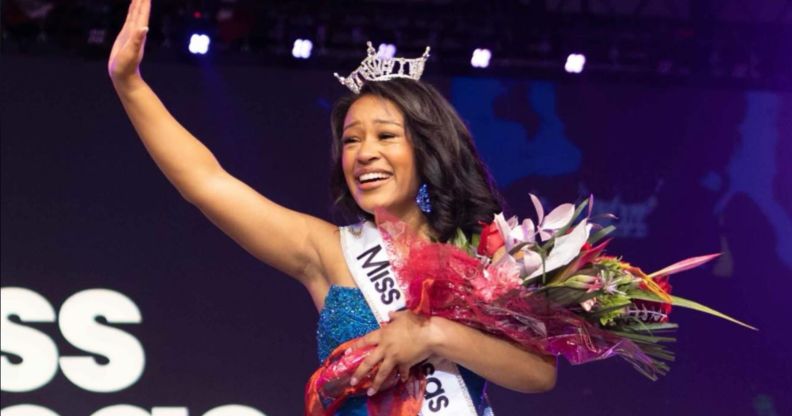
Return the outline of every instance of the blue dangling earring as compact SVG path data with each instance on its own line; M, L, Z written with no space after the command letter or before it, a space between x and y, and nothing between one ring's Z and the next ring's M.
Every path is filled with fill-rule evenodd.
M426 183L423 183L419 188L416 198L416 202L420 209L424 213L431 213L432 209L428 191L428 187Z

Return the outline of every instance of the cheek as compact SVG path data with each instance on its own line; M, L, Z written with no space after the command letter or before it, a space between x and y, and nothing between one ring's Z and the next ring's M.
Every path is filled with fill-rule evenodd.
M341 167L345 177L348 180L351 176L353 171L354 159L350 153L342 150L341 157Z
M399 162L403 169L403 174L409 180L404 184L411 187L420 181L419 175L417 171L417 166L412 149L407 148L403 153L399 155Z

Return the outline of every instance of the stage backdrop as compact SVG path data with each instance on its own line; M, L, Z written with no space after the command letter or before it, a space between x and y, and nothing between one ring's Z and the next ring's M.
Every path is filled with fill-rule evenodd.
M2 113L2 415L221 416L297 415L302 409L304 383L317 364L315 337L317 313L301 285L254 259L212 225L164 179L141 145L114 93L102 62L3 56L0 95ZM430 64L427 77L446 94L472 129L478 146L514 213L533 215L527 194L534 191L550 206L595 194L595 211L617 214L619 231L611 250L650 271L693 254L725 253L716 263L672 278L674 293L701 301L761 328L758 333L692 311L676 310L674 317L681 325L672 372L657 382L649 382L618 358L577 368L561 361L556 389L546 394L523 395L490 386L495 412L502 415L792 415L789 304L792 288L792 94L777 92L532 81L522 79L432 78ZM176 118L211 149L227 170L279 204L332 220L328 188L329 108L343 90L328 72L149 63L142 73Z

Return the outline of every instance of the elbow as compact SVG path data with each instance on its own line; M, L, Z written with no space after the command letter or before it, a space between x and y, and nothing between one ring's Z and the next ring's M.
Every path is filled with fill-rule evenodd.
M547 357L543 365L538 367L532 367L526 373L525 380L516 390L522 393L543 393L548 392L554 389L557 381L557 366L555 357Z
M538 378L534 376L532 378L516 388L514 390L521 393L529 394L533 394L549 392L555 388L556 380L555 376Z
M542 381L539 384L537 393L541 393L548 392L554 389L556 384L557 378L557 373L554 367L547 376L543 377Z
M223 182L225 178L221 175L225 171L214 171L210 173L194 174L180 180L172 182L184 200L200 209L203 206L210 204L217 199L223 187L227 182Z

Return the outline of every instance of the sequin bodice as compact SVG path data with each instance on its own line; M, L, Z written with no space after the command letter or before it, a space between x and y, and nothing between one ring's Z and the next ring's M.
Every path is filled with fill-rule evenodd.
M319 361L323 362L328 355L339 345L348 340L362 336L378 328L378 324L359 289L351 287L332 285L325 299L324 307L320 313L317 331L318 355Z
M332 285L325 299L323 308L320 313L317 329L318 356L320 363L340 344L354 338L362 336L378 328L379 325L370 310L361 291L356 288ZM463 367L459 367L462 376L471 394L474 404L481 415L492 414L484 394L485 386L485 380ZM337 415L365 415L365 397L356 397L349 399Z

